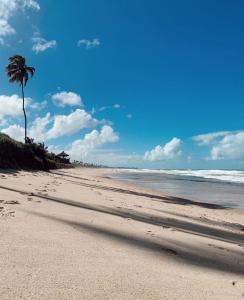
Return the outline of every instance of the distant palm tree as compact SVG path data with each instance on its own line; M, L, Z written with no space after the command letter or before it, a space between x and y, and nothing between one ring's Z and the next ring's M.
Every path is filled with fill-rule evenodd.
M18 83L21 87L23 103L23 110L25 122L25 142L27 142L27 119L25 109L25 104L24 87L25 87L27 83L29 78L29 73L32 77L33 76L35 72L35 68L27 66L25 58L20 55L15 55L11 57L10 56L8 65L6 68L7 74L11 83L15 83L14 82Z

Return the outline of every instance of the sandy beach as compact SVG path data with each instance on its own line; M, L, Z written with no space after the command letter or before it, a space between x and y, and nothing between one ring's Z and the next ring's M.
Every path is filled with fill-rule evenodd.
M152 299L244 299L244 211L176 198L156 191L135 186L131 184L110 179L109 175L118 171L110 169L98 169L79 168L45 172L0 172L0 300L12 299Z

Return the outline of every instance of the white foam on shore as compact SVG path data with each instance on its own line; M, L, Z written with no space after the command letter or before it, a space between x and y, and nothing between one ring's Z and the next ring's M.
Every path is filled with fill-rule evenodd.
M132 173L153 173L158 174L158 173L162 174L180 176L185 176L203 178L207 179L218 180L226 182L239 183L244 183L244 171L230 170L163 170L141 169L124 169L121 171L124 171Z

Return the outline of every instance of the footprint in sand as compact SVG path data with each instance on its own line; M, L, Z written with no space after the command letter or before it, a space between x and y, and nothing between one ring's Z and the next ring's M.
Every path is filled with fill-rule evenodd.
M32 201L34 199L30 197L27 198L28 201Z
M7 210L2 209L1 211L0 209L0 216L5 217L15 217L15 211L13 211L6 209Z
M18 201L14 200L7 200L9 201L4 201L4 204L12 204L10 205L20 204Z

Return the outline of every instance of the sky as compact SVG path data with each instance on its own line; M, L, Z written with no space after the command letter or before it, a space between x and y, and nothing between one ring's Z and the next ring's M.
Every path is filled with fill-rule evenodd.
M25 90L28 119L28 135L38 142L44 142L55 153L64 150L71 155L72 160L79 160L111 166L133 167L163 169L244 169L244 20L244 2L240 0L233 1L225 0L150 0L117 1L111 0L82 0L78 1L62 0L0 0L0 131L22 141L24 136L24 122L19 86L8 82L5 70L9 57L15 53L25 56L28 65L36 68L35 76L29 81Z

